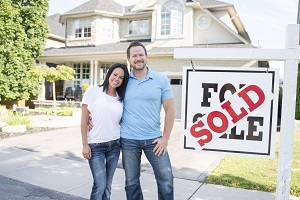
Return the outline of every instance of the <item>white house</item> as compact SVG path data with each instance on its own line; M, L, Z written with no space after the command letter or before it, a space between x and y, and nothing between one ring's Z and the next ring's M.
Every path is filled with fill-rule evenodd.
M152 69L166 74L170 79L174 90L176 109L176 116L180 117L181 85L181 78L182 66L190 65L190 60L174 60L174 48L180 47L185 48L257 48L252 45L248 34L234 5L219 1L213 0L141 0L134 6L125 7L112 0L91 0L61 15L58 21L65 26L65 46L60 48L49 48L44 51L39 59L41 63L47 63L64 64L74 68L76 73L74 81L65 81L63 85L64 90L68 87L79 87L86 83L93 85L101 84L105 76L107 69L115 62L126 63L126 50L131 40L140 40L146 47L148 51L148 66ZM196 66L256 67L265 67L268 63L257 61L222 61L206 60L204 61L193 61Z

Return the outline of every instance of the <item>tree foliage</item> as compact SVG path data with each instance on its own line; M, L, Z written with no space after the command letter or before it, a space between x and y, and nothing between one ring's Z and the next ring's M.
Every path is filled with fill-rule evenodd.
M74 78L75 71L73 68L63 65L57 65L55 69L55 67L50 67L46 65L41 65L39 66L34 66L31 71L31 72L35 77L40 79L44 79L47 81L52 83L56 81L63 80L73 80Z
M57 114L56 105L56 100L55 81L62 80L73 80L74 78L75 71L73 68L63 65L59 65L55 67L57 68L51 67L44 65L41 66L36 66L31 70L31 74L38 79L43 78L49 82L52 82L53 88L52 86L53 93L54 107L54 111L55 119Z
M0 101L6 101L23 99L27 100L37 97L40 92L40 88L41 80L30 72L36 61L42 52L49 32L49 29L46 20L48 9L48 0L0 0Z

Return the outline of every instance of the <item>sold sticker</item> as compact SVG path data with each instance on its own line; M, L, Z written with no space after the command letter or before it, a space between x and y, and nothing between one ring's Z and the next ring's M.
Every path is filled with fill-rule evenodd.
M211 148L217 140L219 148L222 137L226 147L235 143L239 146L243 145L243 141L246 146L255 146L260 147L262 142L269 142L270 137L266 136L271 133L265 132L271 130L269 127L270 118L274 117L266 116L266 110L274 115L274 101L277 95L273 93L279 90L270 90L271 87L267 86L265 82L261 80L259 76L253 79L253 72L252 70L249 78L253 80L247 80L245 72L245 77L236 77L236 80L233 79L232 72L230 77L225 77L228 72L228 68L222 75L218 69L218 75L214 77L214 71L209 69L210 78L205 74L205 70L200 72L189 70L190 83L188 88L186 84L182 85L186 89L183 97L189 97L187 101L182 104L187 108L193 108L188 110L182 110L182 118L185 123L185 127L183 131L188 143L197 150L201 150L204 148ZM241 130L239 134L235 133L236 129ZM227 133L227 140L233 141L224 141ZM241 137L233 137L233 135L238 135ZM239 74L243 74L239 68ZM272 108L273 110L270 112L268 108ZM238 85L239 89L233 86ZM200 111L202 115L198 115ZM191 124L192 117L194 119Z

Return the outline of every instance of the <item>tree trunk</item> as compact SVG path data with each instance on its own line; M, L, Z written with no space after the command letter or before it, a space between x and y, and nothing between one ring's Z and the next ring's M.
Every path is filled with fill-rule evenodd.
M55 85L55 81L52 82L53 92L53 100L54 112L55 120L57 116L56 103L56 96Z

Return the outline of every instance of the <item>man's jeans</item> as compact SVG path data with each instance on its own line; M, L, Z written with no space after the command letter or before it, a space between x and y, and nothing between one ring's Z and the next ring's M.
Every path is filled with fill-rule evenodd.
M109 200L111 193L111 187L114 173L116 169L120 153L120 139L102 143L94 143L89 145L91 149L92 157L89 161L89 165L92 173L93 179L94 180L91 195L90 200Z
M142 200L143 196L140 184L140 169L142 149L153 169L157 183L158 195L159 200L174 200L173 177L172 170L168 152L163 156L156 156L153 151L156 144L151 143L157 138L146 140L137 140L121 138L122 156L122 161L123 167L125 171L126 183L125 189L127 198L129 200Z

